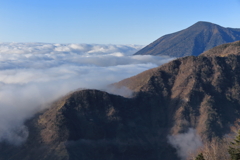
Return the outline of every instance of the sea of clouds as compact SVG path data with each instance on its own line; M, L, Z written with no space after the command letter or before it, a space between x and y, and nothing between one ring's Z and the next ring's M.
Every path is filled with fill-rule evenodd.
M29 118L39 111L43 109L46 104L51 102L71 91L81 88L85 88L106 90L106 86L110 84L132 76L148 69L156 67L173 59L174 58L168 57L152 56L148 55L142 56L131 56L137 51L143 47L138 45L109 45L87 44L62 44L40 43L0 43L0 142L5 141L15 144L19 144L27 138L28 134L27 128L23 125L25 120ZM116 95L118 93L114 91Z

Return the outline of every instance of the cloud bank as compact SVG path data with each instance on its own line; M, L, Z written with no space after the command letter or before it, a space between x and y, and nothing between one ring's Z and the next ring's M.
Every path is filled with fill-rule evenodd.
M196 132L196 130L192 128L188 128L190 129L185 133L177 134L179 135L168 136L168 140L171 145L175 148L176 148L178 156L183 160L186 160L189 155L189 154L194 153L197 149L203 145L200 137Z
M0 129L0 141L6 141L12 143L19 144L25 140L28 135L27 128L23 125L25 120L31 117L38 111L44 108L45 105L69 92L80 88L105 89L107 85L132 76L151 68L156 67L173 59L169 57L139 56L132 56L135 52L144 46L134 45L108 45L86 44L60 44L38 43L0 43ZM117 94L121 94L122 90L118 93L115 89L113 93Z

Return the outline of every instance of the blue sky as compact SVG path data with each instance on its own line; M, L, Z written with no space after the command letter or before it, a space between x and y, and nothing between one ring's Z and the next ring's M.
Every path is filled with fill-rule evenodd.
M150 43L163 35L181 30L190 26L198 21L207 21L218 24L225 27L240 28L240 0L203 0L199 1L187 0L111 0L24 0L0 0L0 42L39 42L62 43L121 44L137 44L146 45Z

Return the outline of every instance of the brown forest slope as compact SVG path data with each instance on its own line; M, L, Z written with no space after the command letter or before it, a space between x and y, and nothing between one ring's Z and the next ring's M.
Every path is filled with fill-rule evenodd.
M142 77L147 76L144 78L149 79L147 83L143 84L135 83L136 88L131 88L136 92L137 97L146 93L151 97L157 96L159 100L162 99L161 103L166 105L169 111L166 108L166 113L169 117L174 116L172 129L172 133L178 133L183 131L190 127L197 128L200 135L210 137L214 135L221 136L224 132L228 130L229 124L233 122L238 114L240 98L239 89L240 72L239 67L240 57L237 55L230 55L226 57L207 57L203 56L197 57L187 57L178 59L153 70L155 71L149 78L144 72L136 76L132 79L131 78L121 81L116 85L123 85L127 87L132 87L128 85L133 83L132 80ZM185 119L189 123L185 127ZM168 118L170 122L171 118Z
M18 147L7 144L0 144L0 159L9 160L16 160L20 159L25 160L76 160L80 159L89 160L156 160L163 159L174 160L178 159L176 151L167 141L167 136L173 134L184 133L190 128L195 128L200 136L209 138L217 136L220 137L229 132L231 126L240 116L240 56L231 54L223 57L215 56L191 56L177 59L164 65L144 72L140 74L117 83L116 86L124 86L128 87L134 91L134 97L130 98L126 98L101 91L95 90L87 90L77 91L66 96L57 101L47 110L40 113L26 123L29 129L29 136L25 144Z
M218 46L205 52L200 55L204 56L220 56L222 57L227 56L232 54L236 55L240 55L240 41L235 41L237 42L229 43L221 45Z
M214 47L222 44L236 41L240 39L240 29L229 28L225 28L215 24L201 21L183 30L170 34L163 36L158 39L145 47L136 53L134 55L166 55L174 57L178 57L189 56L193 55L196 56Z

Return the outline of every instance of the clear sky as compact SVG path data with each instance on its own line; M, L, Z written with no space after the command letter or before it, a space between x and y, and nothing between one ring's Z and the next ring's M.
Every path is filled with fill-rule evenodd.
M178 31L186 28L198 21L206 21L218 24L224 27L240 28L240 0L153 0L0 0L0 42L39 42L62 43L121 44L137 44L146 45L150 43L163 35Z

